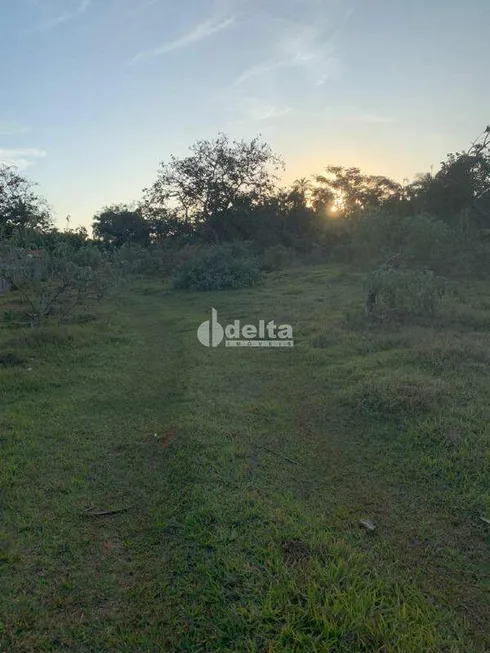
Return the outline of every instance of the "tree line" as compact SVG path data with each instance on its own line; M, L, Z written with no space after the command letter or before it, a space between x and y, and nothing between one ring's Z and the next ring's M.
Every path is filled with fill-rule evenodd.
M217 245L227 242L254 242L260 249L279 245L301 251L315 245L328 248L349 237L354 227L370 216L382 213L397 218L426 214L452 227L485 236L490 231L490 126L465 151L448 154L436 174L420 174L411 183L401 184L385 176L364 174L356 167L327 166L322 173L298 180L288 188L279 186L279 175L285 165L266 143L257 138L250 141L233 141L222 133L212 140L200 140L191 147L189 155L182 158L173 157L160 164L155 181L143 191L140 200L131 205L118 204L102 208L94 217L92 241L111 249L130 244L146 247L171 244L178 247L198 243ZM5 239L21 229L30 229L45 240L68 239L75 245L91 240L85 228L62 232L53 227L49 206L37 193L35 185L11 167L0 166L0 234Z

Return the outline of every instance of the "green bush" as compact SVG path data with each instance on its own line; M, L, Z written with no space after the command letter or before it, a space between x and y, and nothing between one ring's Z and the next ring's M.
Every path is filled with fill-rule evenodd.
M295 250L292 249L281 244L278 244L265 249L262 254L261 259L261 266L264 271L269 272L277 271L282 269L288 265L294 264L297 258Z
M260 275L260 267L258 259L251 255L244 246L228 245L223 245L210 248L183 263L173 276L173 288L200 291L237 289L251 286L258 282Z
M396 252L401 252L402 246L400 228L401 219L386 212L378 211L361 218L346 218L344 222L346 235L340 249L345 261L354 263L362 267L380 265Z
M114 263L121 272L126 275L137 274L144 274L153 267L153 261L149 249L137 244L126 243L113 252L113 257Z
M403 256L406 263L427 267L438 273L449 273L453 271L462 271L465 267L465 255L467 251L466 243L462 233L456 228L450 226L444 222L428 215L423 214L404 218L400 224L400 230Z
M433 315L443 299L447 294L449 288L447 280L437 276L431 271L426 270L420 271L383 266L371 274L368 279L368 302L371 301L371 306L367 305L368 312L377 317L394 317L406 315Z
M326 246L323 246L318 244L314 244L309 248L300 254L300 260L302 264L309 265L314 265L323 264L329 261L329 252Z
M114 261L123 274L139 276L165 278L171 276L185 261L196 256L201 250L203 246L195 245L187 245L180 247L172 245L154 244L148 247L143 247L136 244L131 244L127 243L114 252Z
M345 256L362 266L379 265L395 255L407 266L430 269L439 274L456 274L465 273L470 269L475 250L475 244L471 238L459 228L448 224L427 214L403 217L380 211L350 222L351 240L350 246L345 248Z
M20 295L28 308L28 316L32 325L39 326L48 316L64 317L71 313L77 306L89 299L101 299L116 281L117 277L107 254L96 247L88 245L77 250L73 248L65 242L59 242L51 249L29 249L17 246L14 238L0 243L0 277L7 280Z

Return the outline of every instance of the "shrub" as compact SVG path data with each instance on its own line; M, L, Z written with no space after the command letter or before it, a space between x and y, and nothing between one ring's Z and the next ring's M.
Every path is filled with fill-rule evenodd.
M124 274L151 277L165 278L174 274L178 267L191 258L196 256L202 248L198 245L188 245L180 247L174 245L154 244L149 247L143 247L133 244L126 244L114 252L114 261L120 271Z
M314 265L326 263L329 259L329 253L327 247L316 244L313 244L309 249L301 253L300 256L301 263L308 265Z
M379 211L358 219L350 218L345 219L345 232L350 235L350 245L344 240L342 251L346 261L351 261L361 266L379 265L396 252L400 252L402 248L399 218L386 212Z
M177 270L182 265L189 260L199 255L203 248L203 245L192 245L178 246L172 244L167 246L163 245L156 245L151 248L151 252L153 265L151 272L162 278L171 277Z
M371 274L368 279L368 302L366 307L369 314L384 318L393 316L414 315L430 315L434 314L438 306L448 291L448 284L446 279L437 276L431 271L418 271L384 266Z
M260 275L260 267L257 258L248 253L247 249L242 246L230 245L222 245L207 249L182 264L173 276L173 284L174 288L200 291L237 289L251 286L258 282Z
M351 244L345 250L344 255L361 265L379 265L384 261L396 254L406 265L430 269L439 274L462 273L468 271L475 249L475 244L470 237L457 227L453 227L442 221L426 214L403 217L380 211L366 216L356 221L350 220Z
M466 243L462 233L456 228L450 227L447 223L425 214L404 218L400 224L400 231L402 246L402 253L405 261L409 264L419 265L431 268L434 272L445 273L456 271L461 271L466 267L464 258L467 251Z
M261 257L262 269L267 272L271 272L280 270L296 261L296 251L281 244L277 244L264 250Z
M14 241L4 241L0 250L0 276L8 280L20 294L23 300L29 306L28 313L32 325L40 325L47 316L63 317L70 313L74 308L88 298L100 300L115 282L116 278L113 267L106 254L95 247L89 246L76 250L61 242L50 250L42 249L33 250L16 246Z
M126 243L113 252L113 259L115 264L122 274L143 274L153 267L153 263L149 249L137 244Z

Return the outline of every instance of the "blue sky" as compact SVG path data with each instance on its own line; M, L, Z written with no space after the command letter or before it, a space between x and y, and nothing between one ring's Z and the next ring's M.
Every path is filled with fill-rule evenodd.
M71 226L91 224L94 213L106 204L139 199L142 188L153 182L159 162L172 154L183 155L195 139L214 137L219 130L241 139L261 134L286 161L285 182L320 171L327 165L357 165L367 172L385 174L401 180L438 165L446 153L466 147L490 122L490 87L487 82L490 59L490 0L153 0L0 0L0 55L3 63L0 102L0 161L17 165L37 183L54 208L58 224L65 227L65 215L71 214Z

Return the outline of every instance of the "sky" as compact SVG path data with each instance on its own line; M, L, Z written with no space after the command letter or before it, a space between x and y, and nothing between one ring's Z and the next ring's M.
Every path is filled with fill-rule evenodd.
M328 165L358 166L368 174L384 174L400 181L437 167L447 153L466 148L490 122L490 86L487 81L490 58L490 0L0 0L0 57L3 63L0 90L0 162L18 166L24 175L39 183L39 190L52 205L57 225L91 226L94 214L106 205L139 200L142 189L154 182L159 163L172 155L183 156L197 139L212 138L222 131L237 139L261 136L286 162L284 183L321 172Z

